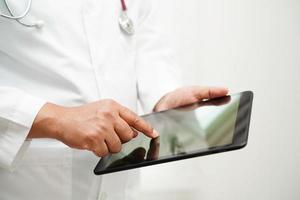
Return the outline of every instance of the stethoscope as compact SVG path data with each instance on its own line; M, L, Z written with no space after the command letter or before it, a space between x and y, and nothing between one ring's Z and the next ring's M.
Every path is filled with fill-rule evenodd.
M24 19L29 12L31 7L32 1L33 0L28 0L28 4L27 4L26 8L22 14L15 16L11 8L7 2L7 0L4 0L4 3L10 15L7 15L0 12L0 16L4 17L5 18L17 21L20 24L26 27L33 28L37 28L39 29L43 27L44 25L44 21L40 20L34 23L27 23L20 21L23 19ZM123 32L127 34L128 35L133 35L134 33L134 26L132 20L128 17L127 12L127 8L125 0L119 0L121 1L122 11L119 17L119 25Z

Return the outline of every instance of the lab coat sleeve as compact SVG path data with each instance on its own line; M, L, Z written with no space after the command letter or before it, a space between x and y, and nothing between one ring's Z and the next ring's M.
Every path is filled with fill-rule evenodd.
M151 112L159 99L167 93L181 86L182 84L182 80L180 71L174 59L174 53L167 43L166 38L160 32L156 11L156 1L150 0L145 0L143 3L143 9L140 17L142 20L138 25L137 34L137 40L136 65L138 74L137 81L138 95L143 108L146 113Z
M41 108L46 102L40 99L18 89L9 87L4 87L0 86L0 151L0 168L13 169L17 160L21 157L29 143L26 139L33 122L37 114Z

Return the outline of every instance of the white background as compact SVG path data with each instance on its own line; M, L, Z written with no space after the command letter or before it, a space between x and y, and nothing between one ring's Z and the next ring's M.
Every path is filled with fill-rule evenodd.
M300 199L300 110L300 0L159 0L160 8L161 28L169 37L177 52L177 59L184 72L185 82L189 84L216 85L229 87L232 93L247 90L253 90L255 95L248 146L244 149L238 151L204 157L146 168L142 169L142 195L139 199L148 200L164 200L168 199L177 200L222 200L226 199L235 200L271 199L276 200L296 200Z

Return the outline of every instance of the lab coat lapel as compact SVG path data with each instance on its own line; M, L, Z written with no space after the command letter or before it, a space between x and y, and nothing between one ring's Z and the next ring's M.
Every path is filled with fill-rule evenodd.
M92 63L96 69L104 64L106 56L110 51L111 47L114 43L112 34L114 34L117 32L113 30L118 28L118 17L119 13L118 8L115 4L115 1L99 1L94 0L88 1L83 5L83 21L87 37Z

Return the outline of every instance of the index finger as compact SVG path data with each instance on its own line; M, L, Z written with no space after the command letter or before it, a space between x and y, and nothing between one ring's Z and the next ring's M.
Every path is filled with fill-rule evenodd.
M119 114L121 118L123 118L130 126L143 133L147 136L151 138L155 138L159 135L157 131L152 128L152 126L143 119L140 117L135 113L129 109L125 107L122 107L120 110Z

